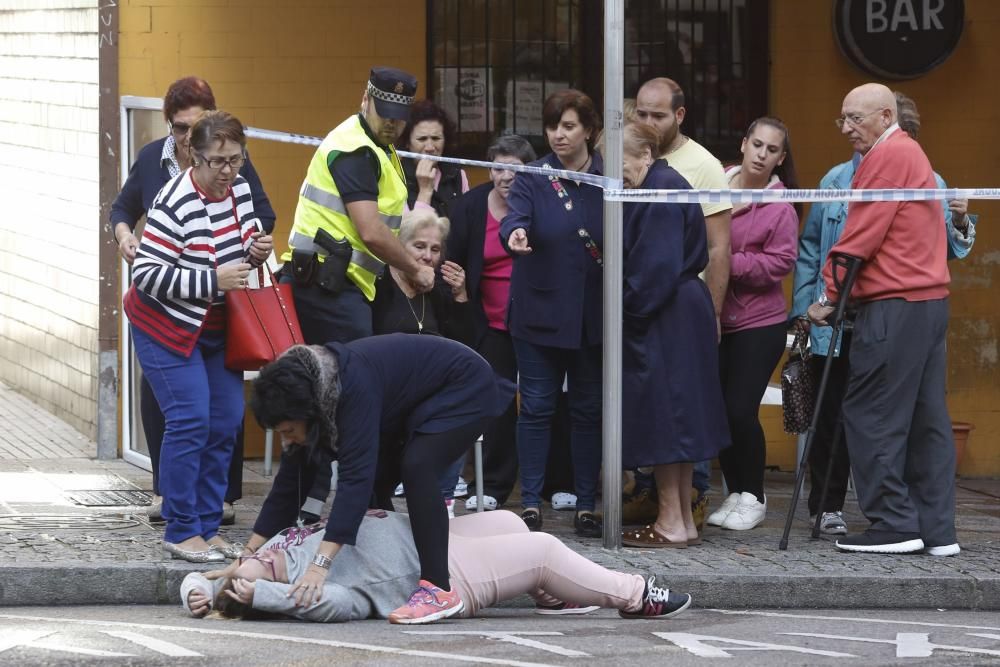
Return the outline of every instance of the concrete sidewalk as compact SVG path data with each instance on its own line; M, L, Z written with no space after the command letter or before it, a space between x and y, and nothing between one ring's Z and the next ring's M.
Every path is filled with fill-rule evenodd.
M572 513L544 509L544 529L560 537L573 549L608 568L659 574L675 589L691 591L698 606L736 608L907 608L1000 609L1000 481L960 480L958 492L958 527L962 553L957 557L853 555L836 552L828 538L811 540L803 499L787 552L777 548L793 480L789 473L770 473L767 481L769 516L763 525L745 533L706 528L703 545L685 549L605 551L598 540L582 540L572 533ZM175 603L180 582L186 573L204 567L165 559L161 547L162 527L147 523L142 506L88 507L73 501L88 500L78 492L116 491L123 502L141 502L152 481L148 473L123 461L92 460L96 447L57 419L0 384L0 606L68 604ZM237 525L222 528L223 537L240 542L246 539L271 480L262 477L260 462L248 461L244 477L244 497L237 505ZM867 525L851 498L845 512L850 529L859 530ZM722 500L716 492L712 508Z

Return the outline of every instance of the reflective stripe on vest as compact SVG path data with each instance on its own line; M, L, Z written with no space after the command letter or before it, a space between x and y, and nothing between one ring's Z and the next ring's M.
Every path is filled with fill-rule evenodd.
M351 262L374 274L380 273L384 267L384 263L375 257L357 249L354 249L351 256ZM315 245L314 240L296 232L292 232L289 242L296 250L300 250L306 252L314 252L321 257L326 257L329 253L322 247Z
M313 185L308 183L304 183L300 191L300 195L318 205L340 214L347 215L346 208L342 200L339 196L324 191ZM392 216L379 213L379 216L383 223L393 231L399 231L402 216ZM301 249L296 245L296 249Z

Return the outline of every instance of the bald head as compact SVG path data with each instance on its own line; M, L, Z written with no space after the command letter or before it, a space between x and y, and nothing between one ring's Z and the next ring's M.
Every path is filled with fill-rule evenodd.
M887 86L876 83L867 83L853 89L844 99L845 107L849 102L853 105L871 110L880 109L888 109L891 113L892 122L895 122L897 116L896 99L894 94Z
M897 115L896 99L892 91L884 85L875 83L867 83L850 91L844 99L841 112L841 132L847 136L855 151L864 154L868 152L883 133L896 121Z

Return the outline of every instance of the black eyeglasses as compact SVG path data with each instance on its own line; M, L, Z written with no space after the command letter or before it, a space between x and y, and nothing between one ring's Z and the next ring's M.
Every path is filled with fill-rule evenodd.
M185 123L179 123L169 122L168 124L172 134L179 137L187 134L191 127L191 126Z
M834 122L838 129L843 129L844 124L849 124L850 126L857 127L868 117L874 114L880 113L886 109L883 108L881 109L877 109L866 114L850 114L839 117Z
M220 170L227 165L234 171L239 170L246 160L245 155L239 155L228 159L223 157L207 157L200 153L196 153L207 165L211 169L216 170Z

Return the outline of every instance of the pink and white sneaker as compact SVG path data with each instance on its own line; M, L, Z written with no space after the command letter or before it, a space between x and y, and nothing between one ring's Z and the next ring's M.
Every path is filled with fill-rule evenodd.
M389 614L388 619L391 624L424 624L447 618L459 613L464 609L464 603L456 591L445 591L425 580L420 580L418 589L412 594L407 603Z

